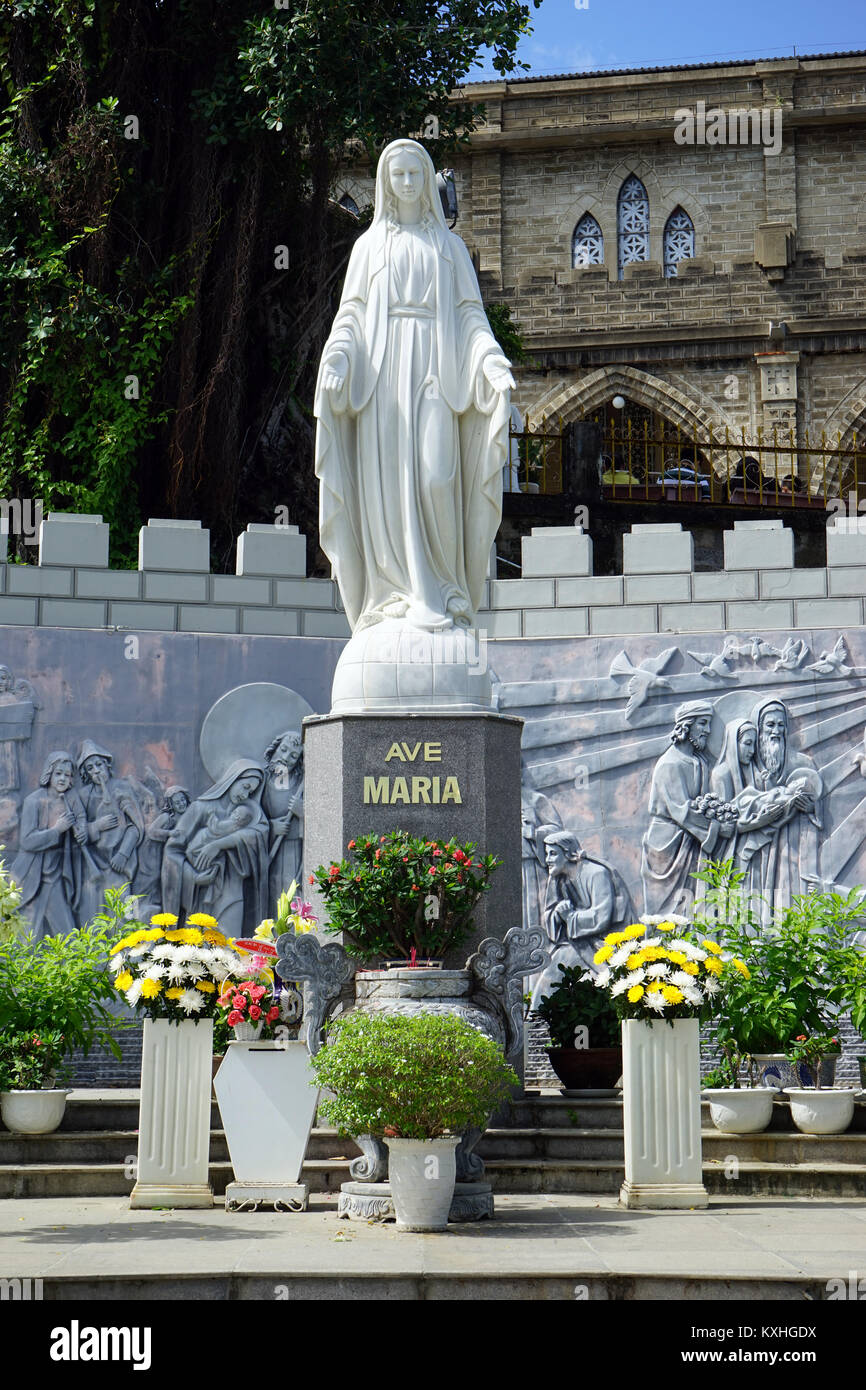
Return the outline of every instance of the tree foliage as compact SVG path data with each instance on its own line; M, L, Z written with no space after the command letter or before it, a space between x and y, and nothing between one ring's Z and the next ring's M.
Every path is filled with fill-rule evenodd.
M312 398L315 370L359 223L331 201L336 170L348 151L372 161L387 140L416 131L439 161L464 138L479 110L449 98L486 45L498 72L510 71L531 10L516 0L292 0L270 6L254 0L8 0L0 13L0 75L6 104L0 120L0 483L3 495L40 496L47 507L101 511L130 548L140 515L201 516L216 537L215 562L227 560L237 530L248 520L271 520L280 505L309 532L315 529Z

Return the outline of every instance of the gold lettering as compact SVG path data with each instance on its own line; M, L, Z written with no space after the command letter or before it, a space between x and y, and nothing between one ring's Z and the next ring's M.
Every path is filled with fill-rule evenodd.
M390 798L390 804L395 804L398 800L405 804L409 804L409 795L406 778L402 777L395 777L393 781Z
M462 804L462 798L459 787L458 780L454 775L446 778L442 796L442 804L452 801L458 804Z
M395 758L401 761L405 761L404 755L399 744L395 742L391 746L385 758L386 762Z
M364 776L363 799L364 804L377 803L389 804L388 788L389 779L384 776L377 778L370 776Z
M437 775L432 778L432 798L433 804L440 804L440 779Z
M412 778L412 800L413 804L421 803L430 804L430 794L431 779L427 777L417 776Z
M435 761L441 761L441 741L435 742L426 742L424 745L424 760L428 762Z
M419 742L415 744L414 749L410 750L409 743L403 742L402 747L408 761L414 762L421 747L421 743Z

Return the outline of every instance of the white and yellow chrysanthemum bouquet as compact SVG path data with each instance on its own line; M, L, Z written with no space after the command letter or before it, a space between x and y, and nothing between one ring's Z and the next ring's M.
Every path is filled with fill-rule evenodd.
M246 967L241 957L232 948L232 941L219 931L216 919L204 913L189 915L183 928L176 929L177 917L167 912L152 916L150 926L133 932L119 941L113 949L110 966L114 974L114 986L129 1004L150 1017L178 1021L211 1017L215 1014L218 997L227 979L243 978Z
M735 971L747 979L750 973L743 962L725 953L717 943L708 938L693 935L687 919L680 917L661 918L648 916L620 931L608 934L593 959L600 969L594 983L609 992L619 1017L644 1020L656 1019L710 1018L716 1010L727 981Z

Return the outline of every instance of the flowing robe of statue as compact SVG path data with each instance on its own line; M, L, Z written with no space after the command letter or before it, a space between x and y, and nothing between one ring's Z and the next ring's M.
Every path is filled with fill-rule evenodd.
M267 778L262 796L262 806L270 824L269 870L267 910L274 914L278 897L290 888L293 882L300 884L302 876L303 834L303 801L304 779L303 769L296 766L289 771L284 786L273 775ZM301 801L292 815L288 831L276 833L273 822L286 816L291 802L300 794Z
M427 631L474 624L500 514L502 470L508 447L509 395L492 387L481 368L488 355L503 356L485 317L472 264L464 242L445 227L430 157L414 142L398 141L383 154L378 169L374 223L353 247L338 313L323 354L314 406L317 418L316 472L320 480L320 541L332 564L352 631L394 616ZM388 152L407 145L418 157L426 178L427 210L418 224L393 222L388 216ZM335 350L343 351L350 367L339 391L328 391L321 384Z
M655 915L690 911L695 898L696 884L693 875L699 867L702 855L711 856L721 835L719 821L710 821L690 808L689 802L709 790L710 766L707 759L699 755L687 740L683 745L674 745L660 757L653 772L649 805L651 820L643 840L642 869L646 913Z

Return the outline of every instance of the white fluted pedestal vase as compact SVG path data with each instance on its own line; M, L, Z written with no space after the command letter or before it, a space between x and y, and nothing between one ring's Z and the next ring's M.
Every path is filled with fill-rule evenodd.
M214 1194L208 1180L213 1038L213 1020L171 1022L166 1019L146 1019L143 1028L143 1042L137 1180L130 1197L130 1208L211 1208Z
M699 1021L695 1019L641 1021L632 1019L623 1021L623 1094L625 1154L625 1179L619 1198L625 1207L643 1209L674 1209L706 1207L709 1202L702 1175L699 1043Z

